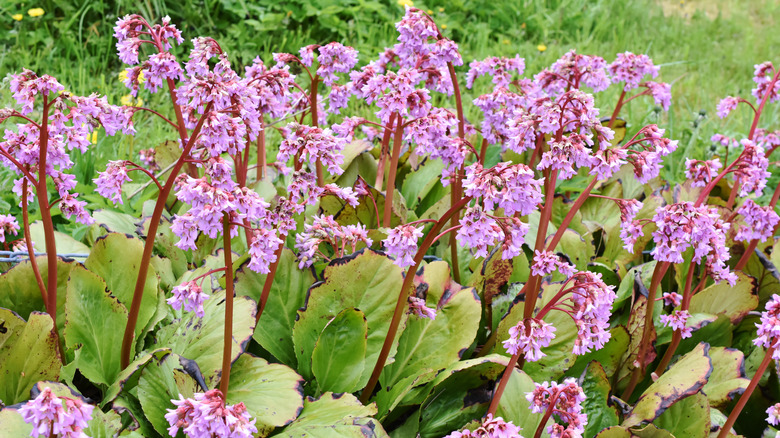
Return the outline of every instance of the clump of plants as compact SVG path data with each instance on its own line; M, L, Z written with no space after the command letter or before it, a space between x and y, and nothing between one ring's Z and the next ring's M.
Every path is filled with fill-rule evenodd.
M780 358L780 277L775 269L778 187L765 207L756 201L766 189L770 155L780 143L778 133L758 126L766 104L780 99L780 72L770 63L756 65L754 100L728 96L717 108L721 118L745 103L755 114L745 138L713 137L728 153L685 162L687 183L673 187L658 177L664 159L678 148L659 125L627 126L619 112L638 98L669 109L671 85L653 81L660 71L648 56L621 52L613 62L572 51L531 78L521 57L477 59L465 67L456 43L444 37L428 14L409 6L397 26L399 42L362 67L356 50L337 42L303 47L298 54L278 53L236 72L217 40L195 37L185 62L174 53L186 41L167 17L156 25L137 15L123 16L114 27L119 57L127 66L125 84L133 93L168 93L171 107L113 106L103 96L72 96L52 77L25 71L14 76L10 86L19 107L0 110L6 128L0 158L18 176L11 189L20 199L21 218L0 214L0 241L30 256L0 276L0 428L13 436L80 437L420 436L425 437L623 437L758 436L780 422L774 359ZM126 210L93 209L79 197L70 155L90 149L93 131L144 138L133 120L146 112L170 127L173 140L141 151L137 161L114 160L95 176L93 190ZM53 217L73 219L91 227L81 242L57 231ZM623 89L611 111L601 112L594 96L613 85ZM478 107L482 120L466 120L464 105ZM462 87L487 90L466 103ZM83 263L59 254L85 252ZM31 223L31 206L41 220Z

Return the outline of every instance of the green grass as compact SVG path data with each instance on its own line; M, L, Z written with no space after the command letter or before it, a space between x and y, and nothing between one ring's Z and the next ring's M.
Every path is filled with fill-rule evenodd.
M737 136L746 134L752 114L742 107L724 122L715 116L715 106L722 97L732 94L750 98L753 65L768 60L780 63L780 34L776 31L780 5L772 0L703 0L692 2L637 0L520 0L510 1L464 0L414 2L416 7L430 11L445 34L459 43L465 62L490 56L521 54L526 60L528 76L549 65L568 50L600 55L610 63L618 52L646 53L662 66L660 80L674 83L672 107L668 113L659 112L650 99L633 101L622 114L635 129L645 123L657 123L668 130L670 137L680 140L680 149L667 162L664 177L672 181L683 181L683 157L705 158L713 152L709 138L715 132ZM296 0L281 2L274 0L195 0L31 1L7 0L0 7L0 78L6 78L0 88L0 106L13 106L7 87L7 74L26 68L57 77L70 91L80 94L95 92L108 95L113 104L127 92L116 76L123 67L116 57L112 29L117 16L138 12L154 20L168 14L182 30L186 40L206 34L217 39L240 70L257 55L268 62L273 52L295 52L303 45L337 40L359 49L362 63L374 58L382 49L395 43L396 33L394 23L403 15L403 8L394 1L360 0ZM109 159L134 157L138 150L176 137L167 127L150 119L141 119L136 123L139 133L136 137L101 138L95 150L77 158L76 174L85 185ZM618 86L596 96L604 116L608 115L617 100ZM778 111L770 104L761 125L770 128L777 126ZM143 95L151 107L169 109L165 95L153 96ZM487 88L490 80L482 79L478 90L466 90L464 100L468 102ZM42 7L46 15L33 19L25 13L31 7ZM187 43L176 50L185 57L191 46ZM479 114L471 108L468 118L479 121ZM13 21L12 14L24 14L22 21ZM542 53L536 48L543 43L548 49Z

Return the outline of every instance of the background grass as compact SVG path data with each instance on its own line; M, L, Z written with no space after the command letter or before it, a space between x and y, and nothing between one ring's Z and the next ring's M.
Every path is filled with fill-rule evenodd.
M777 31L780 3L770 0L711 0L687 1L627 0L450 0L425 0L414 4L432 15L447 36L459 43L465 62L490 56L522 55L526 60L528 76L536 73L570 50L599 55L611 62L620 51L646 53L662 66L660 80L673 83L671 111L664 113L648 99L635 100L621 113L635 129L645 123L657 123L682 145L666 162L663 177L675 183L684 180L684 157L708 158L715 150L709 139L716 132L736 137L747 133L752 112L742 107L724 121L715 116L716 103L727 94L751 98L753 65L768 60L778 62L780 35ZM123 67L116 56L112 28L118 16L137 12L154 21L168 14L188 39L204 35L216 38L239 70L257 56L269 62L273 52L296 52L302 45L339 41L359 49L362 64L376 57L382 49L395 43L397 35L393 24L403 15L403 7L394 0L181 0L175 1L153 0L51 0L35 1L5 0L0 7L0 106L14 105L7 88L9 74L25 68L57 77L69 91L81 94L106 93L113 104L128 92L116 77ZM175 138L175 134L157 121L139 118L137 137L100 138L96 148L75 158L75 173L88 192L92 179L108 159L134 158L138 150ZM618 86L596 96L603 115L609 115L617 99ZM760 126L777 129L778 111L770 104ZM170 109L165 95L150 96L140 92L150 107ZM467 103L486 89L490 81L482 79L484 88L465 92ZM26 13L32 7L44 8L45 14L34 19ZM188 42L176 50L185 57L192 46ZM10 173L0 173L0 186L9 181ZM470 119L478 122L480 115L471 108ZM2 204L16 203L5 193ZM24 15L20 22L11 18L15 13ZM542 43L546 51L536 49Z

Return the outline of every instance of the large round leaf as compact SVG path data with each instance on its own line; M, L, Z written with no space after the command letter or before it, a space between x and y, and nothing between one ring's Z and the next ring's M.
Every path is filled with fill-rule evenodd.
M366 362L372 364L366 368L365 373L370 374L388 330L403 279L401 269L389 258L383 254L368 250L364 250L347 257L335 260L328 265L323 272L324 281L312 287L309 291L304 309L298 310L298 318L293 329L293 337L299 372L307 379L313 378L310 359L317 340L325 325L345 308L357 308L365 314L368 327Z
M302 387L303 379L287 366L278 364L270 364L266 360L252 356L247 353L240 356L231 368L230 384L228 392L227 403L232 404L243 402L251 416L257 420L256 425L259 430L270 430L276 427L285 425L293 421L303 409L303 392Z
M210 388L219 380L221 373L223 349L223 339L225 320L225 294L223 290L213 294L204 304L205 317L199 318L192 312L187 313L181 318L159 330L156 346L160 348L170 348L172 352L196 361ZM255 314L256 308L254 302L248 298L241 296L234 298L232 353L233 362L244 350L252 335L255 323Z
M134 290L144 247L143 242L137 238L117 233L110 233L97 240L85 262L86 267L105 281L106 285L113 296L128 309L132 303ZM150 266L145 283L135 332L137 336L141 334L153 316L158 302L158 280L154 268Z
M703 393L707 395L709 402L714 405L724 405L739 394L743 393L750 380L745 377L744 360L744 354L739 350L730 348L718 347L712 347L709 352L712 362L713 369L712 374L703 389Z
M317 385L321 391L346 392L354 392L366 384L361 379L365 367L372 365L365 362L368 329L365 315L358 309L345 309L330 321L320 334L312 354L312 371L317 380Z
M66 322L64 332L64 336L67 348L76 351L77 357L71 365L79 369L83 375L94 383L109 385L115 382L120 371L120 351L124 329L127 322L127 309L107 291L105 282L98 276L79 266L72 270L68 282L65 309Z
M510 421L521 428L524 435L531 437L535 432L543 417L543 414L536 414L531 412L530 407L530 403L526 398L526 394L533 391L535 387L534 381L524 372L515 368L510 377L497 409L496 416L502 417L506 422ZM544 436L549 436L545 429L542 434Z
M25 322L21 317L11 310L0 308L0 327L5 329L0 331L0 399L4 404L9 405L29 399L30 390L36 382L43 380L58 380L60 369L62 364L58 353L57 340L52 319L48 314L33 312L29 315L29 321Z
M689 310L692 313L705 313L715 315L726 315L734 323L739 321L750 311L756 309L759 303L757 282L755 278L748 276L741 272L737 272L738 278L737 283L733 287L725 282L718 283L706 288L692 297Z
M268 296L265 309L255 329L254 339L281 362L293 367L297 366L297 360L295 354L292 335L298 309L304 306L307 292L315 280L311 270L298 270L295 253L286 248L282 252L272 286ZM267 275L256 273L248 269L246 263L236 272L235 290L237 295L246 295L254 300L259 301Z
M363 406L351 393L335 394L327 392L318 399L306 398L300 416L275 437L297 438L380 438L388 436L379 422L370 417L376 414L376 409L373 405Z
M400 337L394 361L384 368L380 380L383 386L391 386L406 377L419 375L423 369L442 369L460 360L462 354L473 342L479 327L481 308L479 300L473 288L464 288L450 279L450 270L447 262L434 262L427 265L416 276L415 291L427 291L424 296L417 296L426 300L428 306L438 310L435 320L413 316L408 318L404 329Z

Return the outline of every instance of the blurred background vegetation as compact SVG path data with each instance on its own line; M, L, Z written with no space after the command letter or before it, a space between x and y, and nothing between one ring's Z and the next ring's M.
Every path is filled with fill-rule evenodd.
M526 75L531 76L569 50L599 55L611 62L619 52L647 53L662 68L659 80L673 83L671 111L664 113L648 99L636 99L621 113L635 129L649 122L667 129L671 138L681 141L679 150L666 161L663 177L675 183L684 180L683 157L706 158L717 152L709 139L713 133L744 137L752 115L744 106L723 121L714 114L717 102L728 94L751 98L753 65L768 60L780 64L779 2L772 0L698 0L694 1L624 0L414 0L413 5L431 14L446 35L459 43L466 64L474 59L519 54L526 59ZM213 36L229 54L238 72L257 56L270 63L273 52L296 52L303 45L339 41L360 50L361 64L375 58L382 49L395 43L397 35L394 24L402 17L404 0L75 0L3 0L0 5L0 106L13 106L8 89L8 75L25 68L57 77L67 90L80 94L95 92L108 95L111 103L118 104L127 91L117 77L123 68L116 55L112 29L118 16L138 12L154 22L168 14L188 41L197 36ZM163 125L150 119L136 121L139 134L134 138L99 138L95 149L74 159L77 163L75 172L88 193L92 179L108 159L134 158L138 150L177 136ZM618 86L596 96L603 115L609 115L617 100ZM164 93L153 96L142 90L141 95L150 107L170 109ZM770 105L760 126L778 130L776 105ZM467 91L464 100L469 101L487 89L489 80L479 81L485 88ZM191 50L189 41L175 50L182 58ZM42 8L43 16L30 16L31 8ZM0 187L12 176L0 171ZM475 122L481 117L472 109L468 117Z

